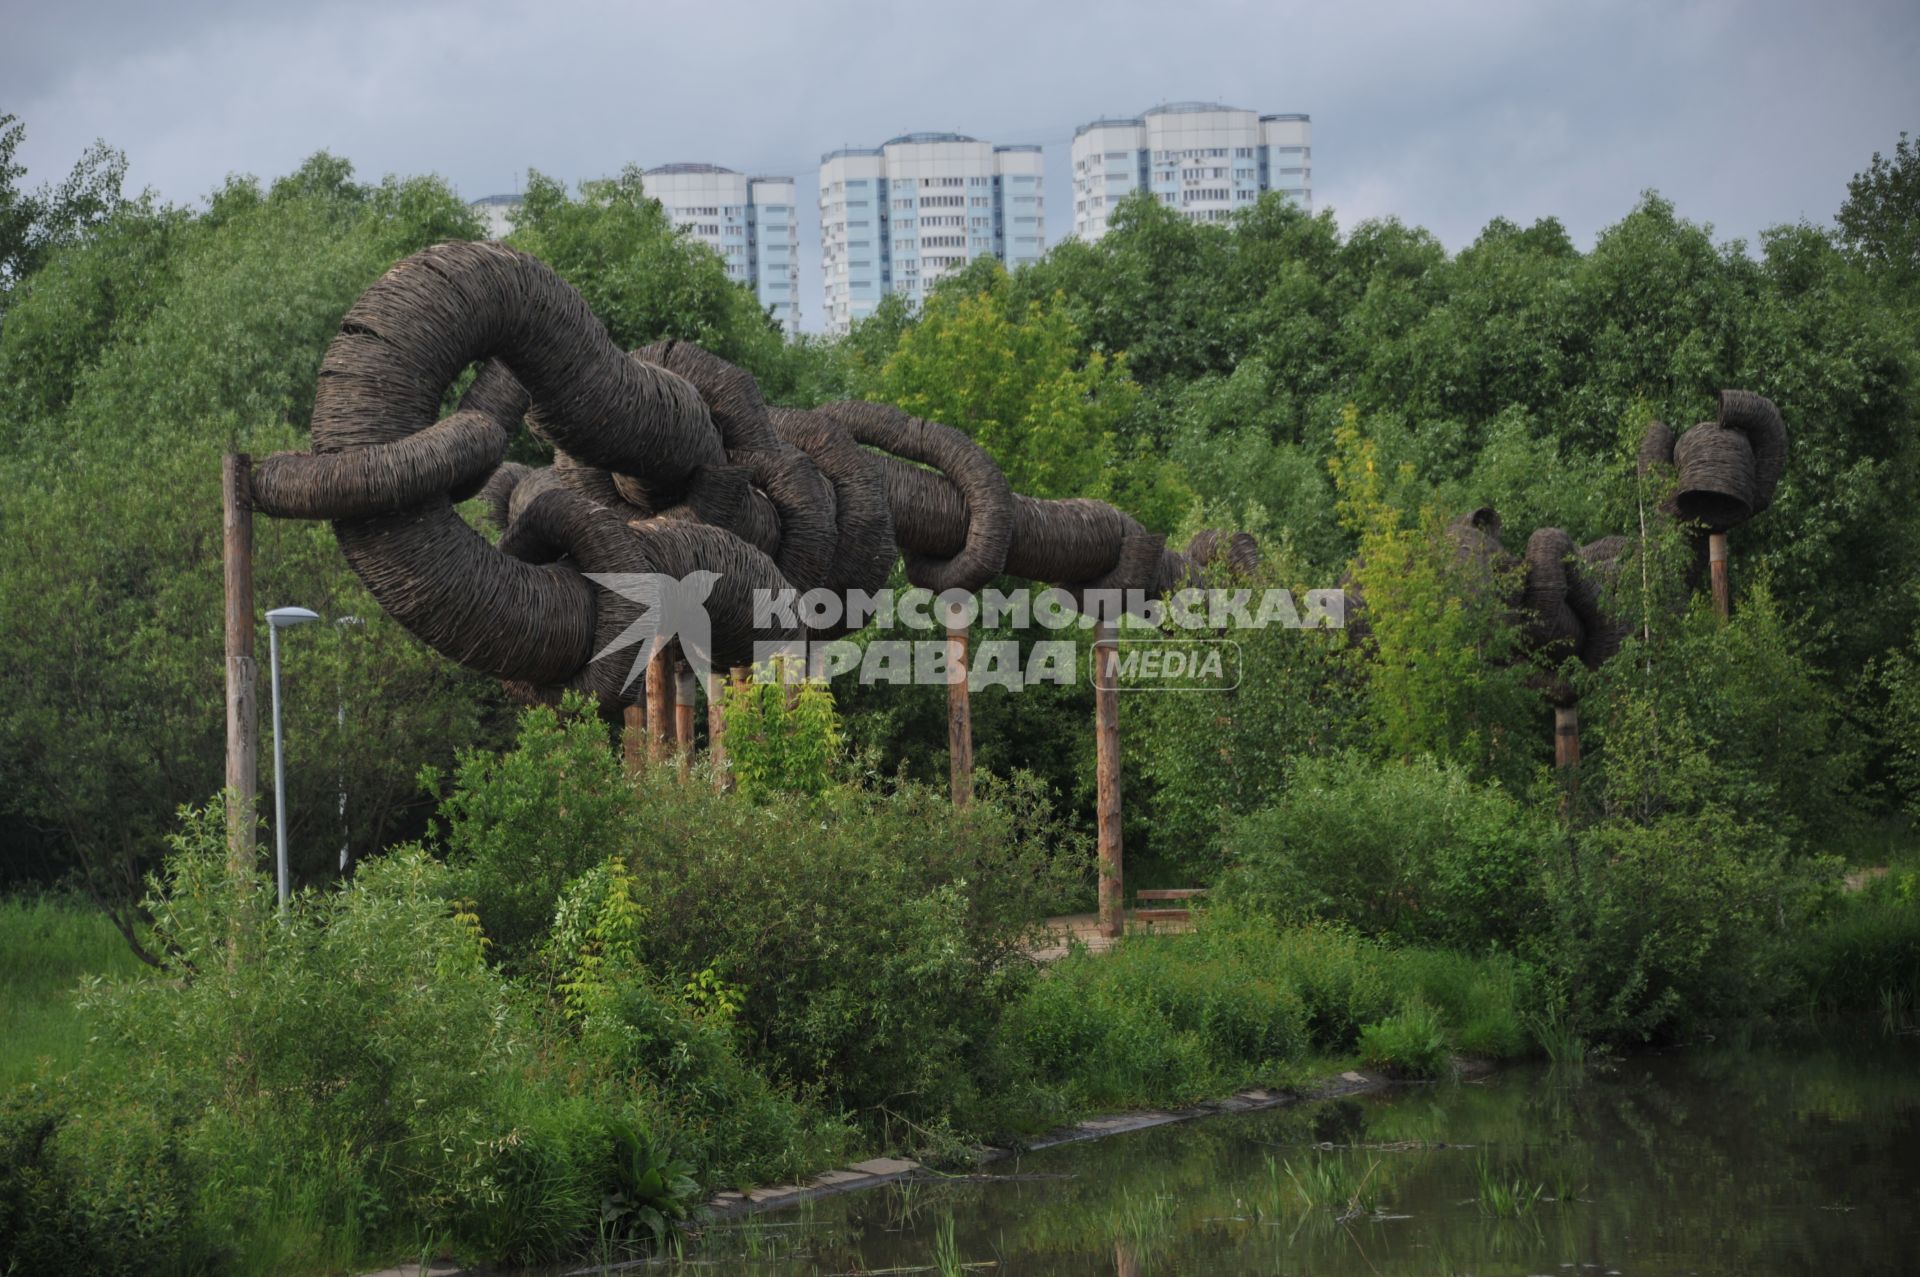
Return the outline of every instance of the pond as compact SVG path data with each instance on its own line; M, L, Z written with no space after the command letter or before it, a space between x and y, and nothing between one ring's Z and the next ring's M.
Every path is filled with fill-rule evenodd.
M1217 1117L1009 1158L968 1179L921 1178L780 1211L718 1221L673 1271L783 1274L972 1273L1003 1274L1548 1274L1865 1273L1909 1271L1920 1265L1920 1040L1908 1037L1793 1051L1704 1051L1595 1063L1573 1073L1518 1066L1477 1081L1443 1083L1257 1113Z

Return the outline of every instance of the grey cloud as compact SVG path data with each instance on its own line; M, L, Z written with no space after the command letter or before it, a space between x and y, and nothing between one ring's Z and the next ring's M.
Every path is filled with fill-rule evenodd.
M1315 197L1343 220L1390 214L1431 229L1452 249L1469 242L1491 217L1558 216L1583 244L1653 187L1728 239L1801 217L1824 223L1844 198L1846 179L1906 129L1920 130L1920 9L1903 0L1828 5L1643 2L1583 7L1504 1L1455 7L1405 0L1355 6L1119 1L1083 5L981 0L963 8L855 3L561 4L329 1L299 5L92 3L8 7L0 56L0 107L27 120L30 181L56 177L95 136L127 150L133 180L181 202L203 195L234 170L277 175L322 146L352 158L362 174L439 172L470 198L516 189L529 166L570 180L680 159L796 175L808 215L819 153L926 127L1048 147L1050 239L1070 225L1067 142L1075 123L1172 99L1203 98L1315 116ZM802 288L808 323L818 324L817 230L803 224Z

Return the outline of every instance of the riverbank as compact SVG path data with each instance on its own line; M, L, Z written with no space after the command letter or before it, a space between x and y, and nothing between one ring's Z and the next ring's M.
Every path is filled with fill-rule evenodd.
M1920 1041L1861 1026L1818 1043L1748 1049L1708 1046L1622 1057L1576 1070L1520 1062L1468 1083L1393 1088L1140 1131L1123 1140L1080 1142L1034 1152L985 1174L916 1179L716 1224L682 1262L659 1260L648 1270L669 1277L738 1270L792 1277L891 1271L1077 1274L1310 1272L1326 1277L1425 1277L1436 1272L1794 1272L1901 1273L1920 1244L1920 1222L1908 1206L1920 1193Z
M1068 1145L1109 1139L1224 1115L1239 1115L1372 1093L1416 1081L1377 1070L1342 1069L1304 1088L1247 1088L1217 1099L1171 1109L1148 1109L1091 1117L1050 1131L1014 1148L983 1146L974 1151L973 1169L984 1169L1006 1159ZM825 1198L874 1190L921 1174L942 1182L966 1178L966 1172L931 1168L909 1158L878 1156L820 1173L802 1182L720 1192L709 1198L704 1207L708 1220L719 1221L799 1206ZM404 1264L368 1273L362 1277L489 1277L501 1271L487 1267L469 1268L450 1263ZM1452 1062L1452 1077L1463 1079L1483 1077L1494 1070L1493 1062L1458 1058ZM656 1265L650 1257L578 1270L582 1274L603 1273ZM698 1235L705 1220L688 1225L686 1231Z
M1170 1109L1152 1108L1091 1117L1056 1129L1014 1148L983 1146L976 1151L974 1166L980 1169L1012 1156L1065 1145L1109 1138L1222 1115L1252 1113L1285 1106L1359 1095L1425 1079L1400 1078L1379 1070L1345 1069L1303 1089L1250 1087L1218 1099ZM705 1204L710 1216L721 1218L789 1207L828 1196L871 1189L930 1169L910 1159L879 1157L827 1172L800 1183L718 1193ZM1496 1067L1489 1061L1460 1059L1453 1061L1453 1076L1464 1078L1484 1076ZM940 1178L950 1178L954 1172L943 1169L930 1171Z

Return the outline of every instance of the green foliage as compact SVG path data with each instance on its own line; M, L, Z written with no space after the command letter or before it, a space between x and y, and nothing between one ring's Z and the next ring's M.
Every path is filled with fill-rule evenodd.
M1269 1180L1276 1190L1283 1176L1289 1189L1275 1194L1279 1205L1293 1213L1331 1211L1342 1221L1374 1213L1379 1203L1379 1189L1370 1185L1379 1164L1377 1160L1370 1163L1365 1172L1355 1175L1355 1166L1343 1157L1317 1154L1297 1167L1289 1160L1268 1159Z
M1827 899L1816 921L1794 943L1790 957L1795 1001L1809 1009L1857 1013L1877 1010L1886 1002L1920 1005L1920 872L1899 870L1865 883L1860 891Z
M754 804L680 783L654 769L637 779L639 826L631 864L650 913L640 960L663 979L683 980L708 970L741 991L737 1025L756 1057L778 1081L814 1090L869 1124L880 1124L880 1109L922 1123L966 1103L974 1092L986 1029L1019 991L1037 921L1057 909L1092 861L1087 843L1062 831L1031 782L987 782L975 804L956 811L940 793L907 783L883 792L834 790L822 800L774 793Z
M622 1237L643 1228L656 1246L664 1242L671 1227L687 1218L697 1186L685 1165L673 1160L653 1137L623 1122L615 1124L617 1186L602 1199L601 1226L610 1226Z
M1446 1043L1454 1054L1481 1060L1500 1060L1527 1055L1538 1040L1526 1025L1528 1008L1537 1001L1529 972L1518 962L1500 954L1478 954L1440 948L1398 948L1390 951L1390 983L1404 996L1434 1010L1445 1027Z
M512 970L522 970L541 942L565 884L585 870L628 847L637 829L627 781L609 747L607 731L583 699L571 699L559 710L538 706L523 713L514 747L497 755L477 750L462 752L440 807L448 859L460 894L475 902L481 924L495 947L494 957Z
M0 1262L9 1271L57 1275L191 1272L196 1257L187 1219L192 1191L183 1170L178 1137L147 1107L129 1106L110 1113L75 1115L38 1089L17 1091L0 1106Z
M1475 1162L1477 1204L1482 1213L1497 1219L1512 1219L1528 1215L1547 1193L1544 1183L1531 1182L1508 1171L1496 1170L1484 1155Z
M875 381L873 397L966 432L995 458L1015 490L1036 497L1105 496L1107 471L1114 457L1114 433L1131 411L1139 391L1127 375L1125 358L1084 352L1079 330L1062 306L1014 300L1005 270L995 264L979 291L963 292L958 285L936 289L913 326L903 332Z
M1842 241L1849 251L1894 288L1909 288L1920 279L1920 148L1902 131L1891 158L1875 153L1867 170L1857 174L1848 182L1848 197L1836 216Z
M778 677L768 681L728 687L725 697L728 762L741 793L761 800L777 794L820 796L832 783L841 758L842 733L832 690L824 683L803 679L791 684Z
M79 239L112 214L120 204L127 162L124 154L96 140L58 185L45 186L31 193L20 191L15 183L26 171L16 160L17 149L26 136L25 125L12 114L0 115L0 322L5 320L15 286L34 272L58 248Z
M1360 432L1356 410L1347 408L1336 436L1341 450L1331 463L1343 519L1357 533L1358 547L1351 574L1363 602L1368 639L1355 649L1364 671L1368 708L1383 749L1409 758L1424 753L1466 765L1479 774L1515 779L1525 774L1526 751L1516 740L1540 713L1516 663L1517 635L1500 602L1518 586L1518 575L1458 551L1439 512L1430 507L1412 524L1394 503L1373 442ZM1398 478L1402 486L1413 477L1404 467Z
M5 367L5 510L0 522L0 676L10 690L0 711L0 763L9 815L57 839L65 858L109 901L135 899L175 808L218 787L222 764L220 585L220 453L233 447L263 452L299 445L322 352L350 301L401 254L473 228L466 207L440 182L389 180L373 188L341 186L338 164L317 156L308 177L265 194L250 180L235 180L200 219L138 205L120 208L98 232L64 248L24 286L0 337L0 367ZM373 853L418 816L413 777L423 761L449 762L456 746L473 743L498 696L383 620L322 525L260 519L255 544L257 594L268 605L297 601L324 613L372 618L363 628L314 627L288 634L284 685L292 842L298 879L335 872L343 837L358 856ZM338 828L337 792L349 791L350 828Z
M1515 985L1503 963L1417 951L1392 951L1333 927L1276 928L1260 917L1230 912L1209 914L1193 934L1132 940L1105 955L1071 952L1036 982L1005 1023L1006 1048L1023 1062L1038 1096L1051 1095L1064 1110L1186 1103L1254 1083L1285 1083L1305 1058L1391 1051L1374 1062L1428 1072L1442 1068L1464 1025L1516 1022ZM1519 1054L1527 1044L1518 1032L1482 1033L1473 1034L1473 1047L1497 1056ZM1451 996L1450 1005L1428 1000L1428 989ZM1430 961L1447 968L1445 979L1431 977ZM1458 968L1481 966L1476 977Z
M652 1132L629 1140L625 1124L616 1125L616 1168L624 1178L604 1207L602 1225L643 1226L653 1234L676 1216L655 1200L680 1163L705 1182L751 1183L799 1175L832 1159L847 1138L842 1125L768 1083L744 1058L735 1024L743 992L704 968L678 991L641 961L646 919L638 882L623 859L614 856L571 881L562 893L547 942L545 966L584 1057L620 1091L641 1094L654 1121Z
M1898 799L1909 813L1920 816L1920 626L1916 626L1912 641L1907 647L1890 651L1874 675L1886 699L1882 725L1887 746L1888 766Z
M1317 918L1351 924L1366 933L1412 942L1480 949L1490 944L1511 947L1539 927L1543 907L1537 875L1555 840L1547 824L1497 786L1474 783L1463 768L1423 757L1407 763L1376 763L1348 752L1325 759L1301 759L1277 801L1239 822L1229 837L1231 868L1220 886L1223 896L1273 917L1293 921Z
M271 884L261 875L234 876L226 862L223 829L208 813L191 813L148 903L166 972L95 986L88 1000L100 1028L70 1101L79 1115L57 1135L57 1152L92 1119L127 1109L155 1113L192 1205L182 1207L183 1247L223 1263L261 1254L297 1202L308 1234L289 1239L303 1263L344 1245L356 1253L446 1237L499 1257L549 1254L592 1227L613 1147L604 1110L543 1052L536 1018L524 995L488 967L471 928L454 916L451 874L417 851L399 851L366 864L347 888L300 895L284 920L274 917ZM108 1177L136 1166L102 1146L88 1163Z
M1386 1018L1363 1029L1357 1046L1362 1059L1369 1065L1412 1077L1437 1077L1446 1072L1450 1065L1446 1040L1438 1015L1421 1001L1410 1000Z
M1142 872L1182 885L1214 881L1225 863L1225 836L1232 824L1274 800L1297 760L1328 754L1362 742L1362 706L1343 634L1332 629L1294 629L1275 624L1262 629L1237 629L1230 634L1241 670L1237 687L1224 693L1138 697L1126 705L1141 727L1125 731L1128 807L1145 814L1127 830L1130 875L1138 882ZM1262 567L1244 580L1219 569L1208 574L1207 585L1225 590L1291 588L1298 607L1313 570L1290 556L1285 541L1263 549ZM1169 626L1175 640L1196 635Z
M1786 948L1804 922L1811 900L1807 875L1790 869L1783 837L1709 803L1691 811L1667 811L1644 823L1623 819L1602 822L1579 833L1572 853L1547 878L1552 923L1535 938L1545 964L1563 990L1573 1018L1588 1038L1625 1043L1670 1039L1705 1026L1751 1020L1778 1006L1790 988L1785 967Z

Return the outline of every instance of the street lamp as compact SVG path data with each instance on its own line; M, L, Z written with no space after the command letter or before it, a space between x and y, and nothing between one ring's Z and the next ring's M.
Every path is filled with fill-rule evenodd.
M270 658L274 751L275 818L279 912L284 916L289 899L290 885L287 843L287 830L278 635L279 630L319 619L318 614L306 608L287 607L268 611L266 617L270 625Z
M336 744L337 757L338 812L342 841L339 854L339 872L344 876L351 866L350 851L350 830L347 818L348 796L346 778L345 726L344 679L345 662L343 649L337 682L337 725L340 739ZM344 615L334 619L337 633L343 641L348 627L364 626L364 619L356 615Z

